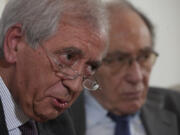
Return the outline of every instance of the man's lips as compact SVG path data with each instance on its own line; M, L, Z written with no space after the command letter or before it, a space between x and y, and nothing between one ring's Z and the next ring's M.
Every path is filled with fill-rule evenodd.
M69 105L70 101L66 101L58 98L52 97L52 103L54 107L60 110L62 110L67 109L70 105L70 103Z
M138 91L134 92L135 91L131 92L127 92L123 93L124 97L128 98L129 99L136 99L140 97L142 92L143 91Z

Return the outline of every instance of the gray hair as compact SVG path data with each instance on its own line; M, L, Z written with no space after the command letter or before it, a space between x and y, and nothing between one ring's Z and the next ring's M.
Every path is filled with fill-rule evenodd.
M108 10L109 15L113 9L118 8L128 8L133 11L143 20L149 31L151 35L152 43L152 48L154 48L155 37L154 26L150 19L142 12L138 9L132 4L127 0L110 0L112 1L108 1L104 4L106 4L106 7Z
M60 22L60 18L63 12L64 13L70 12L79 17L82 19L87 20L87 22L103 36L107 39L107 31L108 27L107 22L106 13L100 0L9 0L4 9L0 22L0 57L4 56L3 55L3 49L4 39L7 32L9 28L16 24L21 24L22 26L22 31L25 36L26 41L30 47L35 48L37 48L40 43L46 40L56 33L57 28Z

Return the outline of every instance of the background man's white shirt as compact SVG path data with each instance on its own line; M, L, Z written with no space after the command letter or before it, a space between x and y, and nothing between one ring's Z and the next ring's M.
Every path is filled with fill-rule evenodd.
M108 113L106 109L105 109L96 101L94 97L92 97L88 91L85 91L85 100L86 118L86 135L114 135L115 123L115 122L111 120L112 119L108 117L107 114ZM137 113L135 116L131 117L130 122L130 129L131 135L146 135L144 127L142 124L139 114Z

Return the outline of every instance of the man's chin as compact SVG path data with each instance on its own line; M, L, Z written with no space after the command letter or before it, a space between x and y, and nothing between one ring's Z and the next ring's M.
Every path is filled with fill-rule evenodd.
M121 111L124 113L122 114L134 114L141 109L142 105L143 104L137 103L133 103L129 104L126 104Z
M64 112L63 110L61 111L54 110L50 111L44 111L40 112L39 110L35 111L34 110L34 114L33 118L34 120L39 122L43 122L57 118L58 116Z
M130 109L129 109L131 113L135 113L141 109L143 104L141 103L135 103L131 105Z

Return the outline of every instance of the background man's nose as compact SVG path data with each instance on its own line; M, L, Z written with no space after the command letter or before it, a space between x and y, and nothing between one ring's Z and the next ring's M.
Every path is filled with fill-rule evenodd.
M129 68L125 77L126 81L127 81L132 84L135 85L139 82L142 81L143 77L143 71L141 67L138 62L134 61Z

